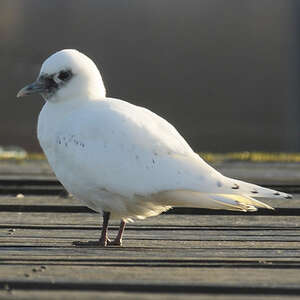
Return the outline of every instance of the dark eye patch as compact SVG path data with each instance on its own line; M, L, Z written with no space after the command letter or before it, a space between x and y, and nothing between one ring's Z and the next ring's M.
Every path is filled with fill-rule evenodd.
M59 88L64 86L73 76L73 74L71 70L64 70L57 73L52 74L42 73L37 80L44 84L45 88L45 93L44 91L43 95L45 99L50 99L56 92Z
M58 86L57 84L52 77L44 77L43 79L45 83L46 88L49 90L54 89L52 88L57 88Z
M60 71L58 77L60 80L65 81L70 78L72 74L71 73L70 71Z

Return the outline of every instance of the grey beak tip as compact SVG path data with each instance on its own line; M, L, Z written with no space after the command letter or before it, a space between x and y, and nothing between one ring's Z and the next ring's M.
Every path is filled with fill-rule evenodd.
M22 96L22 95L21 91L19 91L16 96L17 98L21 98Z
M30 95L36 93L38 93L40 90L40 86L35 82L33 83L28 85L24 87L17 93L16 97L19 98Z
M28 95L28 86L25 87L20 90L19 91L16 96L18 98L24 97L24 96Z
M34 82L30 84L29 84L24 87L17 93L16 97L18 98L31 95L34 94L39 94L45 92L46 89L45 82L38 80Z

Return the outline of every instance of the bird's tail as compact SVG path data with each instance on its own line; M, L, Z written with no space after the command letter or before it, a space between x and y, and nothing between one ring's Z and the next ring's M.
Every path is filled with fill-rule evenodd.
M231 194L215 194L203 193L195 191L183 190L174 190L160 193L157 196L160 203L164 203L165 205L185 207L205 208L212 209L219 209L249 212L257 211L257 208L273 209L272 207L264 203L254 199L249 196L245 195Z
M279 198L291 199L292 195L275 190L267 188L262 187L254 184L248 183L243 181L225 177L225 180L232 185L232 189L234 193L236 193L254 197L257 198L257 197L268 198L276 198L281 199Z

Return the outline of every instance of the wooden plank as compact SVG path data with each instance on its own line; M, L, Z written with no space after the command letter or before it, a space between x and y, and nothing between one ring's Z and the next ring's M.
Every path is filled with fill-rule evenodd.
M274 269L244 268L242 269L206 268L162 267L140 267L92 266L78 266L70 265L60 266L46 265L46 269L41 269L41 265L27 265L25 266L1 266L1 270L7 275L0 275L0 283L9 282L12 287L15 281L17 289L22 288L19 283L31 285L31 289L38 289L38 284L47 283L57 284L56 289L61 289L60 286L66 285L65 289L75 289L77 284L77 289L89 290L98 289L87 285L98 285L101 291L101 285L107 284L111 285L104 289L112 291L118 289L118 286L124 286L120 289L126 292L126 286L137 286L136 292L141 291L143 287L145 291L150 292L149 285L162 290L169 286L176 291L180 291L174 287L181 287L181 294L183 289L186 289L186 294L189 294L188 288L192 286L197 288L196 293L200 294L205 292L205 287L210 285L216 289L226 287L233 289L232 294L235 294L233 287L264 288L266 292L271 288L276 288L272 294L280 294L279 289L285 289L286 294L288 294L287 289L296 289L299 296L299 270L289 269ZM254 295L256 291L248 291ZM217 293L218 291L210 291L210 293ZM155 293L155 289L151 292Z
M226 294L232 297L238 295L239 299L253 295L264 295L288 297L288 295L299 295L300 267L300 251L298 239L300 229L294 218L262 216L219 216L213 219L211 216L165 215L130 224L126 233L125 247L119 248L76 248L70 244L73 239L86 239L98 237L99 216L95 214L41 213L0 213L0 263L1 267L0 284L9 288L1 293L22 297L32 295L40 299L49 295L60 298L66 290L70 294L73 289L81 290L81 297L98 296L108 292L112 299L117 296L121 299L140 295L146 299L150 295L155 299L171 299L179 295L185 297L195 296L212 297ZM113 225L114 234L118 226ZM189 294L188 289L192 289L193 293ZM131 294L130 289L136 291Z
M14 196L0 196L0 205L18 205L22 206L31 205L39 205L37 206L46 205L51 205L70 206L74 206L83 205L80 201L75 198L71 197L51 196L43 196L39 195L33 196L24 196L24 195L20 197ZM299 208L300 206L300 197L299 199Z
M71 266L46 266L46 268L41 268L44 266L28 266L3 266L3 270L7 275L5 280L0 280L0 285L6 285L9 289L40 290L61 290L120 291L127 292L134 291L154 294L177 293L188 295L193 294L213 294L264 295L299 295L299 272L292 269L281 269L278 277L278 270L245 269L234 269L229 271L222 268L215 269L199 268L161 268L153 267L146 269L143 267L127 267ZM216 284L216 277L218 281Z
M236 246L240 242L263 242L271 244L271 242L277 245L285 243L297 243L300 239L300 232L292 229L279 230L275 228L267 230L242 230L238 228L227 228L223 230L213 228L207 229L199 226L194 228L170 227L165 228L153 227L142 227L129 225L126 230L126 236L127 240L155 240L174 241L178 243L182 241L186 242L209 241L236 242ZM10 226L0 228L0 238L2 247L6 243L22 243L22 241L30 238L34 243L35 239L45 242L57 240L61 242L68 242L73 239L97 239L101 228L90 228L88 229L77 227L70 229L61 227L50 229L49 227L45 228L27 228L21 227L12 229ZM118 227L114 226L109 228L112 235L116 234L117 228Z
M201 226L205 227L209 226L234 227L238 227L267 228L296 228L300 226L300 221L299 217L289 216L263 216L251 215L251 213L239 216L230 215L210 216L200 215L202 216L192 215L162 215L144 220L136 221L132 226L136 225L148 227L149 226ZM85 226L94 226L98 228L101 219L99 214L81 213L44 213L0 212L0 216L1 224L12 227L20 225L29 226L33 225L44 226L77 226L81 228ZM119 220L112 220L111 224L118 225Z
M95 300L103 299L108 300L130 300L134 299L145 300L187 300L185 299L194 300L213 300L217 299L228 300L252 300L254 299L253 295L249 296L243 295L232 295L202 294L189 295L172 293L172 291L168 294L145 293L131 292L119 292L97 291L85 291L79 290L75 291L53 290L38 291L34 290L17 290L1 291L0 289L0 299L22 299L39 300L43 299L54 300L60 299L69 300L80 300L84 299ZM255 300L278 300L287 299L288 296L278 295L259 295L255 296Z
M20 161L6 160L2 160L0 164L0 170L1 178L36 178L36 177L48 179L54 177L53 171L51 169L47 161L45 160L34 160L26 161L28 160Z
M53 290L38 291L34 290L17 290L1 291L0 289L0 299L17 299L15 300L22 299L39 300L43 299L54 300L58 299L71 300L80 300L84 299L95 300L103 299L108 300L131 300L135 299L144 300L187 300L185 299L194 300L212 300L219 299L220 296L222 300L253 300L253 296L233 295L199 294L192 295L180 294L173 294L171 290L169 294L142 293L134 292L119 292L97 291L85 291L79 290L75 291ZM279 300L286 299L286 297L279 295L280 296L272 295L256 296L255 299L270 300Z

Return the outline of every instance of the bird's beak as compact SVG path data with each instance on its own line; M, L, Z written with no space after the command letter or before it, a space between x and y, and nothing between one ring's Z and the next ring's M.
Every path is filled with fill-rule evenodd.
M41 81L38 80L26 86L20 90L17 94L17 96L18 98L30 95L32 94L41 93L45 92L46 88L45 83Z

